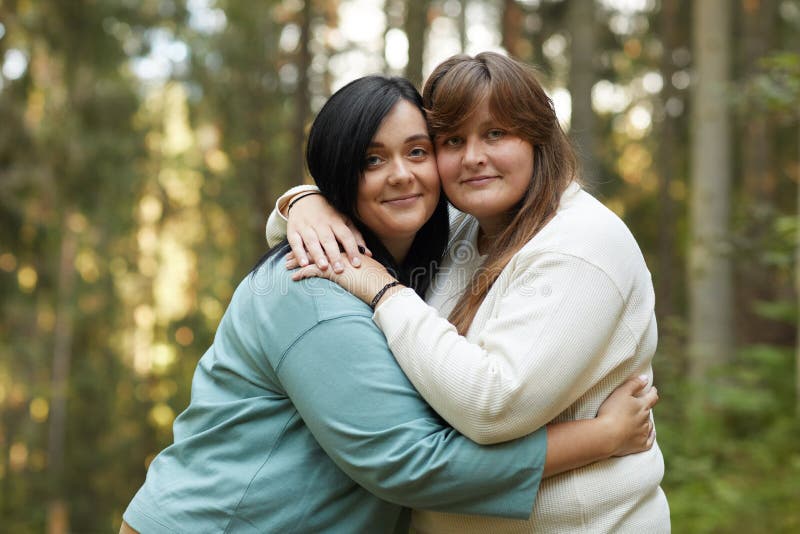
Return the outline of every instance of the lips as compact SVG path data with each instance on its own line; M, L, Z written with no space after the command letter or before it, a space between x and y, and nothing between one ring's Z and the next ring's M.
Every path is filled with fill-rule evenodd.
M412 194L408 195L405 195L382 201L382 203L387 204L393 206L403 206L410 205L423 195L420 194Z
M461 183L472 186L481 186L489 183L499 178L499 176L493 175L479 175L462 180Z

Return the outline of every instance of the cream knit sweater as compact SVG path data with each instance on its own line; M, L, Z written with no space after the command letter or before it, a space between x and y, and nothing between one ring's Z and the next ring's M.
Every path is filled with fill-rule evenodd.
M451 245L425 304L411 289L398 292L379 307L374 316L404 372L431 406L459 431L479 443L496 443L525 435L550 422L592 418L605 398L630 375L653 373L650 365L657 341L652 282L638 246L622 220L574 183L563 195L557 215L511 260L481 305L466 337L459 336L446 318L483 259L477 254L477 220L460 212L451 217ZM670 532L669 507L659 486L665 465L657 444L648 452L599 462L542 481L531 518L527 521L415 511L412 522L418 533L615 532L648 533ZM284 222L272 216L267 234L278 235Z

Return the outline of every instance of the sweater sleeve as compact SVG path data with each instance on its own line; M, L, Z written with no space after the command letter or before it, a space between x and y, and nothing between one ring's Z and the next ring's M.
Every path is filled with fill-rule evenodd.
M515 258L511 281L506 288L495 287L481 306L493 306L484 327L473 343L458 334L455 328L409 289L398 292L377 309L373 319L385 334L392 352L407 376L433 408L457 429L478 443L495 443L516 438L542 427L567 408L619 363L608 353L632 355L636 347L631 335L624 335L623 347L608 351L614 332L620 327L624 302L616 286L606 273L582 259L557 253L543 253L530 258Z
M265 229L265 235L268 247L273 247L286 238L287 228L287 219L283 216L282 211L290 199L301 192L319 190L315 185L299 185L290 189L277 199L275 207L268 217Z
M292 188L287 191L277 199L275 207L269 215L265 228L265 234L268 246L270 247L274 246L286 238L287 228L287 219L282 213L291 198L300 193L308 191L319 191L318 187L314 185L300 185ZM448 204L448 213L450 228L450 236L455 235L455 231L471 216L463 212Z
M395 363L381 334L368 317L359 315L342 317L321 322L292 344L280 361L277 374L296 409L322 448L345 473L370 492L385 500L413 508L451 512L526 518L530 515L541 477L546 449L546 431L508 443L487 447L477 445L445 424L420 397Z

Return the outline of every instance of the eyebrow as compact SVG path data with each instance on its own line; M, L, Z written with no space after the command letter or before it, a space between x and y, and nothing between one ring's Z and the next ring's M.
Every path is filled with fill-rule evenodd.
M415 141L424 140L431 141L429 134L423 134L419 133L421 134L417 134L407 137L403 142L404 144ZM386 146L382 143L373 141L367 146L381 148Z

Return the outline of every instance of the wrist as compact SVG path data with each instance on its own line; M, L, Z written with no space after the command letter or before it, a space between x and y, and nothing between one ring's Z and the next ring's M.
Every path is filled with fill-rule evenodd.
M287 218L290 212L294 205L303 199L310 196L319 195L323 194L319 191L308 191L297 194L293 197L288 204L286 211Z
M374 311L384 303L389 300L390 297L406 288L406 287L401 284L398 284L387 289L374 305L373 307Z
M302 184L291 188L278 198L276 202L276 210L282 218L286 219L288 206L295 198L304 193L310 191L319 191L316 186L312 185Z
M379 302L375 300L379 292L384 291L378 300L381 300L384 295L392 290L396 290L396 286L392 287L386 287L397 280L382 266L378 266L374 268L361 271L362 279L357 296L367 304L372 306L374 300L376 304L372 307L377 307Z
M594 420L599 435L602 436L600 451L604 459L613 458L616 454L620 445L620 434L611 416L605 415L599 415Z

